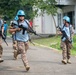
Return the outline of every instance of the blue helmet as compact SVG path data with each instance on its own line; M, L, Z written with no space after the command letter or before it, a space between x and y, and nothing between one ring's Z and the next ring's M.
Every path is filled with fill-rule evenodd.
M17 21L18 20L18 16L16 15L14 19L15 20Z
M23 10L19 10L17 13L18 17L20 15L25 16L25 14Z
M70 18L68 16L64 16L63 19L64 20L65 20L70 23Z

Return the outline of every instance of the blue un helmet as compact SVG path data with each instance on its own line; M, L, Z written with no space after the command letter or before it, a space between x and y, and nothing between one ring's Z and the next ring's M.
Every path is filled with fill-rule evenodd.
M18 16L16 15L14 19L15 20L17 21L18 20Z
M17 13L18 16L25 16L25 14L23 10L19 10Z
M70 18L68 16L64 16L63 19L64 20L70 23Z

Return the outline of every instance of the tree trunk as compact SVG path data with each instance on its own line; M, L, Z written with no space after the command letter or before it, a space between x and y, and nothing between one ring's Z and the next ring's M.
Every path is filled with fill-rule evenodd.
M57 35L57 31L56 24L53 14L52 16L54 23L56 31L56 37Z

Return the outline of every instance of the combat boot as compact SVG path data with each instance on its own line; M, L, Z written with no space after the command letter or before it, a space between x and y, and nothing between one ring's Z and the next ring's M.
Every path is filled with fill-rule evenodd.
M63 65L64 64L67 64L67 61L66 60L62 60Z
M26 71L29 71L30 67L29 65L26 65L25 69L26 67Z
M70 58L69 60L68 58L67 63L71 64Z
M4 61L1 57L0 59L0 63Z
M29 71L30 67L29 65L25 65L26 71Z

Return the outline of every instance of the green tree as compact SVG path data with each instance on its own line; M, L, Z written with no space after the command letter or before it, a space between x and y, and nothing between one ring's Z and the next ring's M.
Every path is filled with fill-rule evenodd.
M19 1L17 0L0 0L0 15L9 16L10 19L13 15L15 15L16 11L19 7Z
M34 16L39 15L37 13L38 12L38 9L41 9L42 12L41 13L43 14L43 13L45 13L45 12L49 14L53 14L54 15L56 13L56 10L57 8L55 7L55 4L56 4L55 0L0 0L0 15L5 15L6 16L6 15L9 16L11 18L12 16L15 16L16 13L17 13L18 10L20 9L24 9L25 10L26 14L29 14L28 17L30 17L33 18ZM33 8L35 6L36 8ZM34 9L34 11L33 10ZM33 8L33 9L32 9Z
M34 16L43 15L44 13L47 13L47 14L52 14L52 15L55 15L55 13L57 13L57 9L55 5L56 5L56 1L55 0L27 0L24 2L24 0L22 0L23 1L22 4L24 4L24 6L28 5L28 7L32 8L32 10L31 9L29 14L33 18ZM41 13L40 14L38 14L39 9L41 10ZM25 10L26 10L26 9ZM32 11L32 12L31 12Z
M23 4L25 5L23 6L28 5L31 7L32 7L33 11L32 9L29 14L31 17L32 18L39 15L43 15L45 13L49 14L48 15L52 14L53 22L54 20L54 25L56 29L56 35L57 33L56 23L55 20L53 16L54 15L57 13L56 1L54 0L26 0L24 4L24 0L23 1L22 5ZM41 12L39 14L38 12L40 8ZM31 12L32 11L34 12Z
M45 13L50 14L52 14L52 15L54 22L56 28L55 18L54 20L53 14L54 15L55 15L56 12L57 14L57 9L55 5L56 5L56 1L54 0L0 0L0 15L3 15L5 19L10 18L11 19L12 17L13 19L19 9L24 9L26 13L26 18L28 18L29 20L29 18L33 19L35 16L42 15ZM38 14L39 8L41 10L40 14ZM56 31L57 33L57 28Z

